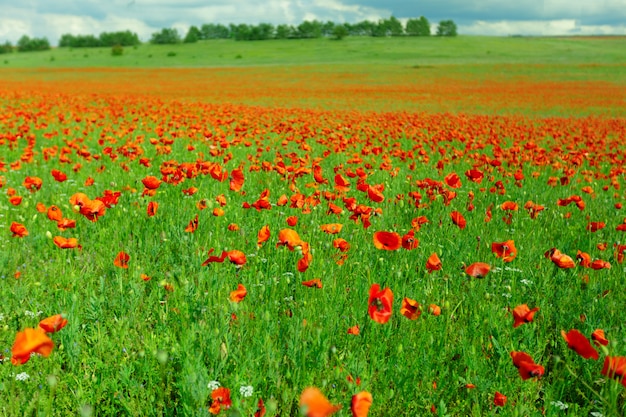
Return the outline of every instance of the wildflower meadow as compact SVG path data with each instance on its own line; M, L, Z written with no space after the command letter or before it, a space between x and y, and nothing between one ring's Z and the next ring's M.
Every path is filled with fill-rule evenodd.
M0 412L7 416L323 416L533 416L538 415L615 416L626 414L625 236L626 230L626 62L606 61L599 52L606 44L624 39L553 41L590 47L543 64L506 56L429 62L426 54L409 65L371 60L272 65L253 61L227 66L168 68L142 60L137 67L105 66L63 67L61 62L0 69ZM441 40L441 47L454 57L455 40ZM310 43L323 52L322 39Z

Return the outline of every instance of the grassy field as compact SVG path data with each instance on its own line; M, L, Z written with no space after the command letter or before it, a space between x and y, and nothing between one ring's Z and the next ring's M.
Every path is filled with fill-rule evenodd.
M623 38L499 38L461 37L454 39L368 39L248 42L219 41L164 47L144 45L113 58L107 50L57 50L0 57L0 246L0 415L66 416L358 416L617 416L626 414L626 336L624 274L626 215L626 61Z

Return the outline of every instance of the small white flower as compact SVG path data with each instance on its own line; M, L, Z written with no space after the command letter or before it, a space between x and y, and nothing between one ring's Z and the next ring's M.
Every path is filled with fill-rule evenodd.
M568 407L568 405L560 401L551 401L551 404L556 407L560 409L561 410L566 410Z
M25 381L29 379L31 377L25 372L23 372L16 375L15 378L18 381Z
M590 412L590 415L593 417L603 417L605 416L602 413L598 412L593 411L595 412Z
M527 286L529 286L533 284L533 281L527 279L524 279L520 280L521 283Z
M212 380L214 381L210 381L207 386L210 390L214 390L220 387L222 385L218 382L220 381Z
M239 391L242 397L251 397L253 393L254 390L252 386L241 386Z
M502 296L503 297L507 298L511 298L511 294L507 293L503 293Z
M29 317L33 318L37 315L34 312L27 310L24 313L25 315Z
M4 319L4 314L0 313L0 321L3 321Z

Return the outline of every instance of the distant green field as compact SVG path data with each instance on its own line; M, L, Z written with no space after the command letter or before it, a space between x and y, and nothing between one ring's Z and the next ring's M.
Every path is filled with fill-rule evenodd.
M455 38L424 38L416 37L394 38L349 37L339 41L327 39L252 41L217 40L203 41L194 44L162 45L143 44L137 47L126 47L122 57L112 57L110 48L84 48L80 49L58 48L46 52L14 53L0 56L0 63L4 68L75 67L189 67L338 64L350 63L355 65L380 64L411 66L454 64L579 64L626 65L626 37L569 38L460 36ZM623 76L624 67L618 70Z

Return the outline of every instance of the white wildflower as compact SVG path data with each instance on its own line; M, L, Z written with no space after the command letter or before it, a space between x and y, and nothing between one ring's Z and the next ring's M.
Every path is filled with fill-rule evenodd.
M252 386L241 386L239 391L242 397L251 397L253 393L254 390Z
M220 381L212 380L214 381L210 381L207 386L210 390L214 390L220 387L222 385L218 382Z
M551 405L552 405L560 409L561 410L565 410L569 407L568 406L567 404L560 401L551 401Z
M15 374L15 379L18 381L25 381L29 379L31 377L25 372L23 372L16 375Z

